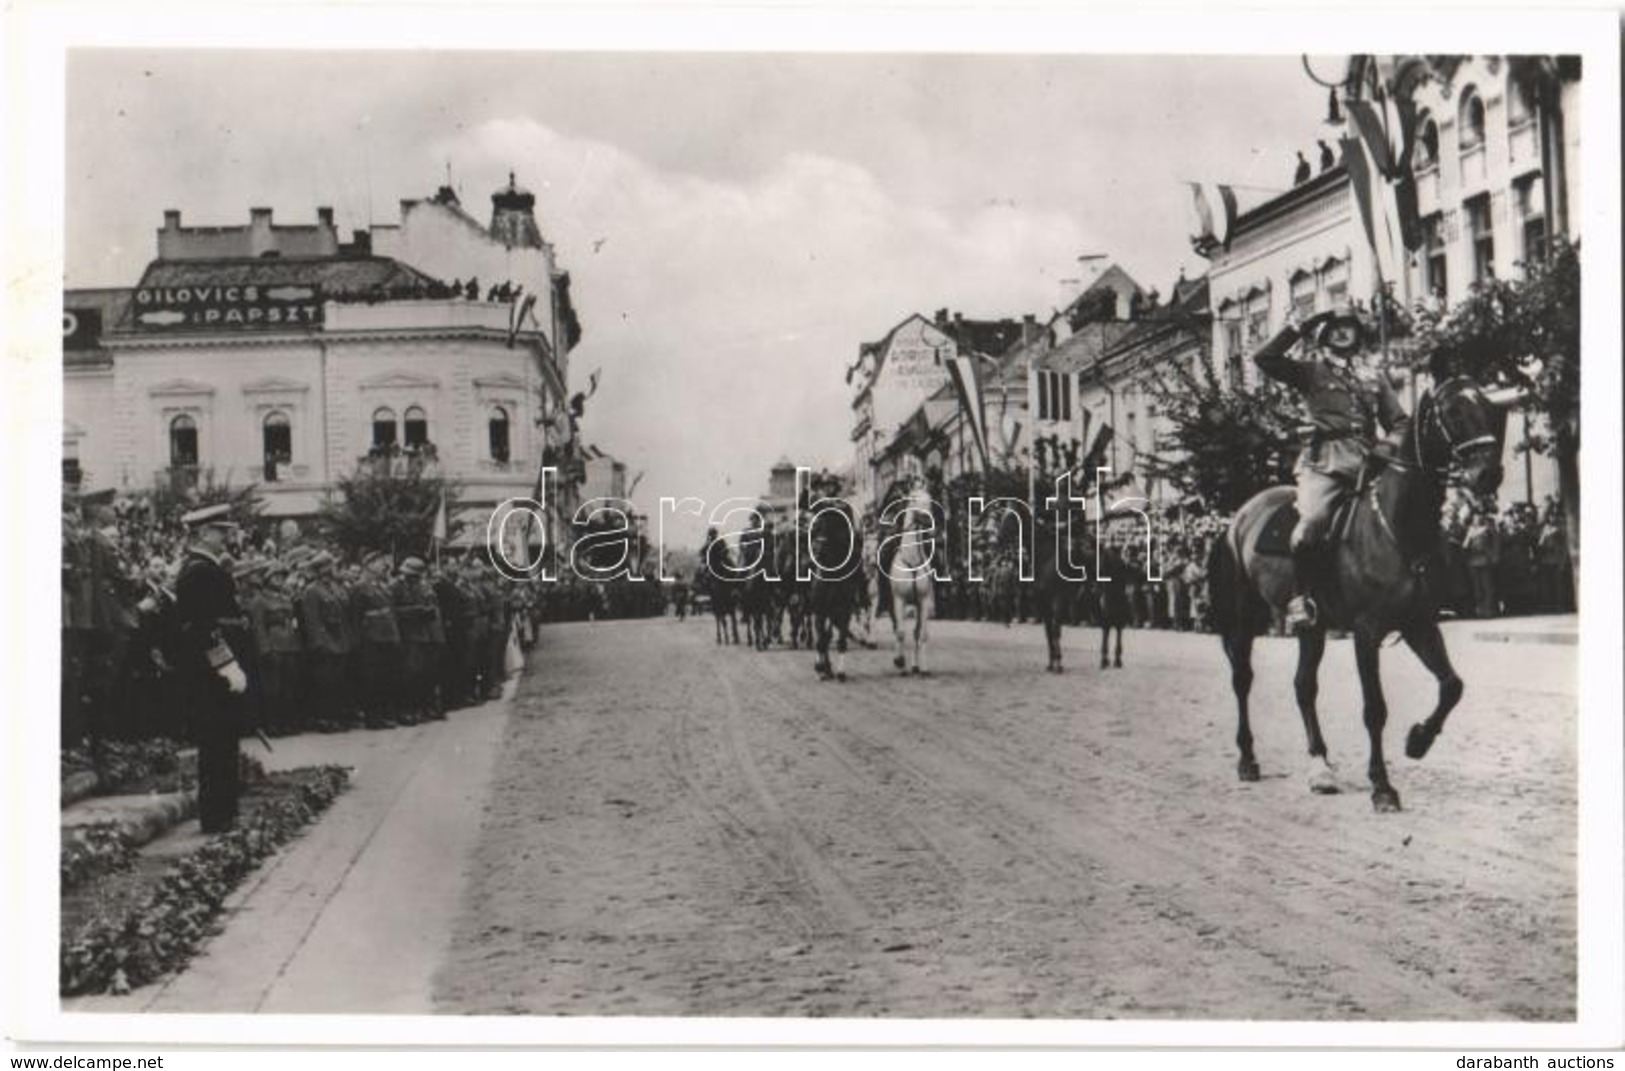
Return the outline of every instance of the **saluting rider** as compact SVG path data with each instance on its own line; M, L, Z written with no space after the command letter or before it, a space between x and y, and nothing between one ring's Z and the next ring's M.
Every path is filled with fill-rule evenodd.
M1306 442L1295 467L1299 520L1291 536L1297 591L1288 604L1286 622L1294 632L1316 625L1319 611L1312 596L1324 564L1319 550L1340 499L1354 488L1368 457L1376 446L1378 426L1390 433L1390 443L1400 440L1407 417L1385 373L1370 360L1369 331L1357 316L1320 312L1298 326L1289 322L1252 357L1261 372L1295 389L1302 397L1306 423L1299 431ZM1293 359L1286 355L1299 342L1322 359Z

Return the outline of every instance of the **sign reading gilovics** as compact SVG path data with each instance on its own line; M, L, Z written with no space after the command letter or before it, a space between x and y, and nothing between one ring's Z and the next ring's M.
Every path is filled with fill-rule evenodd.
M323 321L323 305L319 288L308 285L279 285L275 286L207 284L188 286L138 288L134 294L132 312L134 324L144 330L251 330L319 327Z

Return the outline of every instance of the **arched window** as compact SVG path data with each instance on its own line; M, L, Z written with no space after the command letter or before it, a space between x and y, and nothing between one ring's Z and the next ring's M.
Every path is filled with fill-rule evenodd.
M196 466L199 460L198 447L198 432L196 422L191 415L182 414L173 418L169 425L170 447L170 466L175 467Z
M1484 103L1476 91L1468 90L1462 97L1459 114L1460 148L1463 153L1480 147L1484 144L1486 127Z
M398 442L396 416L394 411L387 407L380 407L372 414L372 443L374 448L389 448Z
M507 410L500 406L491 406L488 415L488 432L490 456L491 460L504 464L508 463L511 455L510 444L510 422Z
M418 406L411 406L406 409L404 417L404 445L409 448L420 448L429 442L427 417L424 409Z
M1435 166L1438 162L1439 148L1439 135L1437 123L1430 116L1424 115L1419 122L1416 144L1413 157L1413 169L1420 172Z
M278 467L292 462L290 418L286 412L278 410L268 414L262 423L262 447L264 470L264 479L268 482L275 482L278 478Z

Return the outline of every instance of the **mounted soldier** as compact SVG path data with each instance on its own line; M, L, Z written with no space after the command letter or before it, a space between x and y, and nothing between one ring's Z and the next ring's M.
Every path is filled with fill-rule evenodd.
M1252 357L1262 373L1297 390L1303 399L1305 423L1299 430L1304 446L1295 468L1298 519L1290 543L1296 565L1297 587L1285 613L1288 626L1294 633L1315 625L1321 613L1313 595L1322 585L1325 555L1321 552L1339 503L1357 488L1369 459L1387 453L1403 436L1408 419L1384 371L1372 359L1369 328L1357 316L1326 313L1315 314L1300 325L1288 323ZM1297 360L1287 355L1300 342L1308 353ZM1378 444L1379 428L1389 434L1385 446Z

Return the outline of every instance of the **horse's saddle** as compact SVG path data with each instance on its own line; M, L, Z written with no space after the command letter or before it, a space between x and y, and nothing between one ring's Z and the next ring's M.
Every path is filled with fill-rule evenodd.
M1255 545L1256 553L1267 556L1291 557L1291 536L1300 516L1294 501L1289 499L1276 509L1266 521ZM1348 527L1358 495L1351 491L1343 495L1336 506L1322 546L1329 549L1340 542Z

